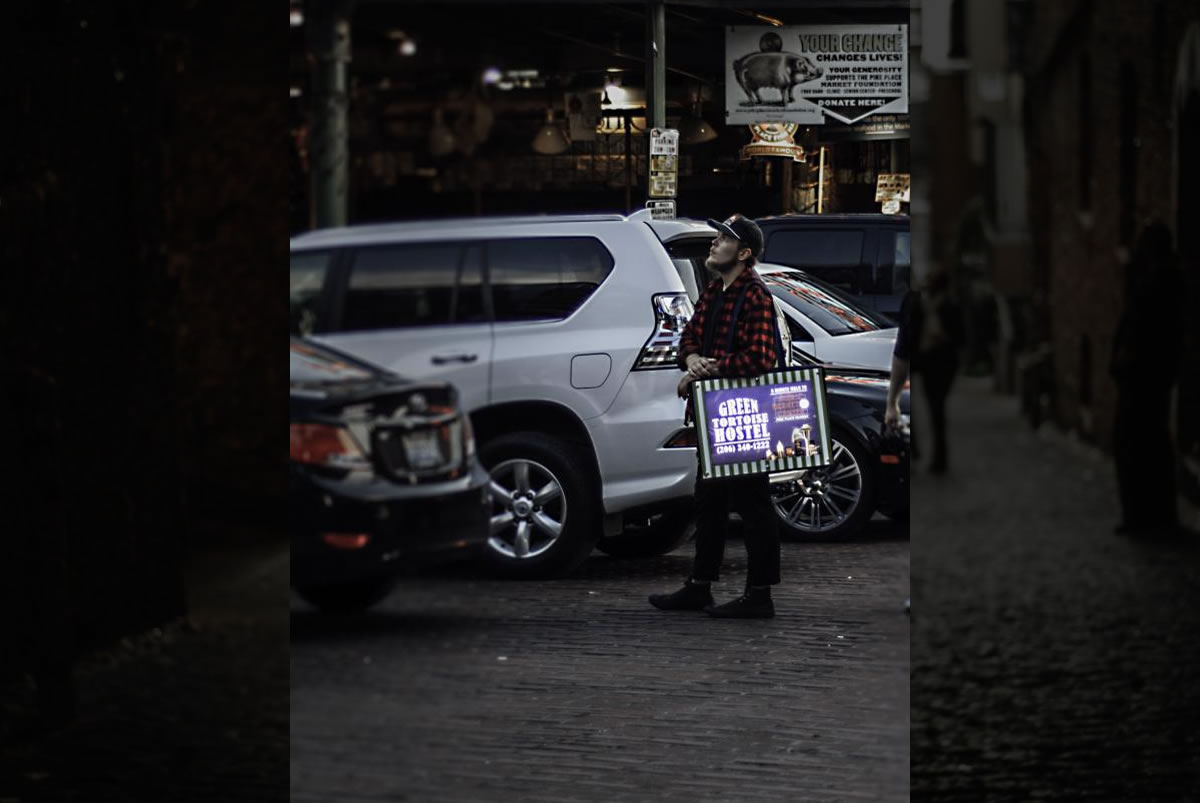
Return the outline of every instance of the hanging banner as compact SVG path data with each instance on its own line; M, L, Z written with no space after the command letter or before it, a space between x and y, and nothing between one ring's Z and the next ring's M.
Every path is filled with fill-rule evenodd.
M820 124L827 117L849 124L878 113L903 113L908 111L908 52L907 25L823 25L771 27L764 26L728 27L726 39L726 123L731 124L750 124L758 122L788 122L805 125Z

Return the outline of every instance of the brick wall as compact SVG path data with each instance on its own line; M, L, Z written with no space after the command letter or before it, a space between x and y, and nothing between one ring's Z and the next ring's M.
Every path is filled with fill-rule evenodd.
M1186 25L1200 18L1200 9L1185 3L1113 2L1038 5L1030 40L1034 74L1030 76L1030 196L1034 242L1046 246L1053 349L1058 384L1054 410L1059 421L1111 449L1115 388L1108 374L1109 355L1123 300L1123 269L1118 250L1130 244L1122 230L1122 69L1132 70L1137 88L1135 170L1130 210L1134 238L1148 218L1159 217L1174 228L1172 202L1171 90L1177 53ZM1080 78L1085 56L1091 71L1090 133L1080 129ZM1089 164L1078 157L1090 134L1092 155L1086 181L1091 193L1089 209L1081 208L1080 174Z

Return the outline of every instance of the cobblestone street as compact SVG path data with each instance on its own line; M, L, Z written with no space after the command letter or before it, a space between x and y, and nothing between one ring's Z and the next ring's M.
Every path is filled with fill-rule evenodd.
M1200 800L1200 687L1196 683L1200 649L1200 551L1195 533L1167 541L1132 541L1112 533L1119 514L1112 463L1098 452L1046 427L1036 433L1019 418L1015 399L994 395L984 380L961 381L951 396L951 475L940 478L915 472L913 487L912 779L914 800L977 801L1057 799L1098 800Z
M699 613L664 613L647 605L648 593L675 588L690 568L691 543L660 559L616 560L596 553L577 576L556 582L502 582L465 567L406 582L382 607L350 619L322 617L297 600L292 612L292 801L696 801L902 801L908 798L909 623L902 606L908 591L908 543L905 529L875 520L864 537L848 544L784 544L783 585L776 589L776 620L718 621ZM740 593L746 565L740 540L731 539L718 601Z

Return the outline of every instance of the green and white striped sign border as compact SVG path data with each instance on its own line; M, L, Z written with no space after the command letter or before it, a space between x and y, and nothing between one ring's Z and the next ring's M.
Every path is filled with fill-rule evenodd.
M722 378L698 381L693 386L694 418L696 423L703 478L721 478L787 471L826 465L832 462L823 374L819 369L795 369L775 372L752 378ZM707 391L733 389L760 386L793 384L799 382L810 382L814 387L820 438L820 451L816 454L769 461L761 459L714 466L710 457L707 420L704 416L704 397Z

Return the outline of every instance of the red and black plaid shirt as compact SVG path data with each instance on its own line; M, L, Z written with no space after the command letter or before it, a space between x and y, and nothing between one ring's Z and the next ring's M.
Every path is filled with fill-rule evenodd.
M697 302L694 314L681 335L677 364L682 370L686 370L686 359L691 354L718 358L717 369L721 377L749 377L761 375L772 369L776 364L775 331L776 321L774 304L769 290L753 268L747 267L725 291L722 279L717 278L706 287ZM749 286L739 315L740 323L733 341L732 351L727 350L734 306L739 293L747 282ZM711 354L701 354L706 322L712 314L717 316Z

